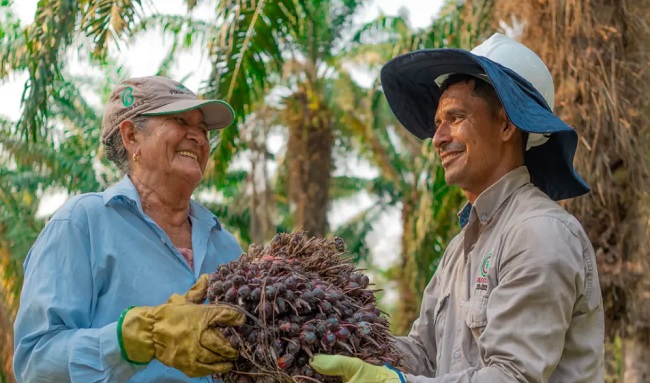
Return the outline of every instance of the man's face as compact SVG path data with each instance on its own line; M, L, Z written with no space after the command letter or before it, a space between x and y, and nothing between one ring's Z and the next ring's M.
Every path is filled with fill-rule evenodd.
M477 196L502 176L503 130L507 125L507 121L501 117L501 110L497 113L491 110L487 101L480 97L473 95L474 81L456 83L448 87L441 97L435 117L436 132L433 138L433 143L441 159L442 165L445 170L445 179L448 184L458 186L467 194Z

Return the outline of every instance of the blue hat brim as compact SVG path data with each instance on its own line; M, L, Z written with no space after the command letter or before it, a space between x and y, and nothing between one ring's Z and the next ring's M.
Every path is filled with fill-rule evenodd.
M436 81L440 76L455 73L461 73L473 75L484 74L490 79L509 119L517 128L528 133L550 134L549 140L542 145L529 149L525 156L525 163L531 175L532 182L554 200L559 200L577 197L590 191L589 186L582 180L573 167L573 160L578 143L577 133L568 125L552 113L545 100L531 84L513 71L485 58L460 49L426 49L405 54L394 58L384 65L381 71L381 80L384 93L393 114L406 129L420 139L432 138L435 132L434 119L440 97L442 93Z

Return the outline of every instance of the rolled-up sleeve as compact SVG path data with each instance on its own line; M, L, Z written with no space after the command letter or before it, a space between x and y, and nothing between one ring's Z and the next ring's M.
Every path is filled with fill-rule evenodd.
M81 383L126 381L140 369L121 359L115 322L99 328L91 328L94 308L97 298L91 268L91 249L89 236L84 227L68 219L54 219L48 223L30 251L25 262L25 275L19 310L15 323L15 342L14 369L18 382L77 382Z
M554 217L540 216L528 219L509 230L504 239L505 246L497 265L498 285L492 290L485 304L486 325L481 331L477 342L484 366L474 368L433 378L411 375L406 375L407 381L414 383L512 383L517 382L538 383L547 382L562 356L566 334L572 319L574 305L584 288L585 270L581 241L566 223Z

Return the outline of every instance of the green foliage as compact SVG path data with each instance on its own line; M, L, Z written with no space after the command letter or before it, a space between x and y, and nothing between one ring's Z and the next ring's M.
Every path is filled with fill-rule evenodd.
M380 170L375 179L343 175L331 176L330 200L350 198L363 191L377 202L357 214L331 233L345 238L348 250L360 262L371 265L368 235L381 215L391 208L412 208L414 213L402 219L404 234L402 261L409 266L395 278L408 278L411 294L419 294L432 274L447 240L457 231L455 214L461 203L459 192L444 185L441 169L427 143L422 144L400 127L386 103L378 79L369 90L358 86L344 68L350 63L375 70L394 55L418 48L462 45L460 16L463 9L454 2L430 28L414 31L405 18L382 16L353 33L351 21L363 1L343 0L318 1L290 0L246 2L232 0L216 2L214 19L205 22L188 16L143 15L151 1L65 0L40 0L33 24L23 28L9 9L0 19L0 80L24 71L28 74L19 122L0 121L0 250L9 257L3 265L3 280L13 279L11 294L17 298L22 276L22 260L47 219L35 216L41 199L48 191L59 190L72 194L103 189L121 176L102 156L99 142L102 113L82 96L87 91L100 95L103 101L116 83L129 75L107 54L109 45L128 46L130 39L145 31L160 30L173 43L157 73L167 75L178 53L200 45L212 62L212 73L203 83L200 96L225 99L234 106L237 117L235 125L212 136L212 163L196 195L240 241L243 248L252 242L251 221L255 218L253 180L248 171L233 169L233 159L253 162L252 155L262 153L265 162L277 162L277 172L268 176L271 229L278 232L295 230L291 203L287 191L288 165L284 154L273 157L253 139L258 127L254 124L273 89L283 88L291 94L272 107L270 120L260 123L277 125L286 139L286 127L307 113L330 122L335 136L334 156L349 158L357 157ZM62 58L72 47L90 58L90 64L102 71L102 80L69 76ZM306 94L307 109L289 108L289 101ZM185 0L189 11L197 5L197 1Z

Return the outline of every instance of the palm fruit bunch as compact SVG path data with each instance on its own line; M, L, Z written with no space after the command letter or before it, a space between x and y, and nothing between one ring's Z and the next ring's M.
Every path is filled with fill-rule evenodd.
M308 364L310 357L317 353L346 355L359 358L374 365L389 364L404 371L402 358L388 329L388 319L375 305L375 290L369 290L369 278L346 257L343 239L336 237L331 239L310 237L300 232L277 234L267 246L253 245L239 259L220 266L210 277L207 300L212 303L218 302L237 306L246 312L247 320L243 326L223 328L222 332L241 353L232 371L218 377L228 383L273 383L306 382L341 383L340 377L325 377L312 370Z

